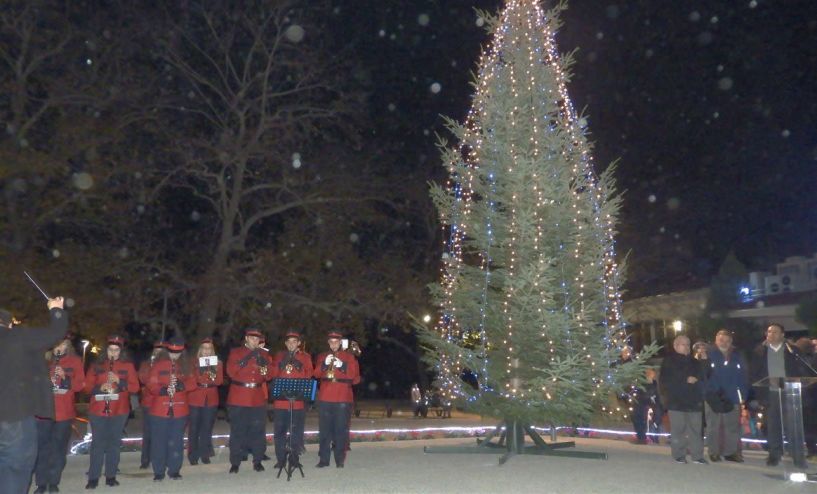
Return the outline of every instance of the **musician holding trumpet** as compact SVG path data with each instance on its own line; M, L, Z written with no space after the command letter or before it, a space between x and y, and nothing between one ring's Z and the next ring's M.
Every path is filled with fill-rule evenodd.
M167 476L175 481L182 478L180 471L184 457L184 431L189 413L188 392L196 388L196 381L183 355L185 344L183 338L175 336L165 344L165 349L158 355L149 375L148 388L153 397L149 414L151 437L151 449L150 456L154 474L154 482L160 482Z
M316 358L314 376L321 381L317 399L319 415L319 462L315 467L322 468L330 465L330 456L333 450L336 467L343 468L345 463L346 448L349 437L349 423L353 401L352 386L360 382L359 366L356 358L346 348L342 348L342 334L334 330L327 335L329 351L322 353Z
M245 331L244 345L231 350L227 363L227 373L231 380L227 400L230 423L230 434L229 443L231 467L229 473L237 473L246 451L252 453L254 470L260 472L265 470L262 464L266 449L267 391L266 383L273 375L270 356L261 346L262 333L256 329L250 328Z
M136 370L133 364L127 357L124 351L124 338L118 335L110 335L107 340L107 346L86 377L85 391L90 397L88 413L92 434L90 457L90 464L86 489L96 489L104 465L107 486L115 486L120 485L116 478L119 462L123 430L130 410L129 397L130 393L138 393L140 388Z

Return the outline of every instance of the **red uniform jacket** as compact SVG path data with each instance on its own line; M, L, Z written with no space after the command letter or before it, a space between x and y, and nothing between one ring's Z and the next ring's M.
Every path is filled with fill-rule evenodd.
M231 380L227 401L227 405L251 407L266 406L268 391L265 383L272 378L273 370L271 366L271 360L267 352L259 348L256 353L243 345L231 351L227 362L227 373ZM267 369L266 376L262 375L259 370L262 365L259 365L259 360Z
M288 351L281 351L274 356L272 365L273 371L273 378L304 378L311 379L313 376L313 368L310 356L304 352L298 351L291 355ZM289 402L285 399L274 400L273 405L275 409L289 409ZM293 410L299 410L304 409L304 401L297 400L293 402Z
M138 379L142 386L140 402L141 406L150 409L153 400L153 396L150 392L147 386L151 369L153 362L153 358L142 362L140 365L138 372Z
M193 366L193 372L197 385L195 389L191 389L188 393L188 398L190 406L201 407L217 407L219 403L218 387L223 384L223 364L219 361L216 368L215 375L215 379L211 379L210 369L206 367Z
M56 359L51 359L49 367L49 375L52 376L54 387L53 393L55 406L55 421L62 421L74 419L76 416L75 401L75 393L83 391L84 386L85 376L81 359L75 355L65 355L59 359L59 366L64 370L65 378L61 378L55 377L55 367L58 365Z
M352 385L360 383L359 367L357 360L351 353L342 350L335 353L335 358L341 360L341 367L333 366L334 370L334 379L330 379L326 376L330 368L326 363L326 358L332 352L326 352L319 354L315 362L315 367L314 376L320 380L320 386L318 394L318 401L331 402L353 402L353 398Z
M177 418L189 415L188 391L196 387L195 376L188 372L178 363L174 364L168 359L156 360L150 371L147 386L152 396L152 403L149 411L150 415L158 417L168 417L170 408L173 408L173 417ZM177 379L176 390L172 399L168 393L168 387L174 372Z
M129 401L130 394L139 392L140 387L136 371L132 363L115 360L112 371L120 378L117 387L118 399L110 401L110 416L128 414L130 410ZM103 363L95 363L86 377L85 384L85 392L90 395L89 414L99 416L107 416L104 412L105 406L105 400L96 400L95 395L104 393L99 388L107 382L109 369L108 361Z

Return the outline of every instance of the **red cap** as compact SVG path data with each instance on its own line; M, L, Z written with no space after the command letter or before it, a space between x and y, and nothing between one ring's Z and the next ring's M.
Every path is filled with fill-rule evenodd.
M260 331L256 329L249 328L245 330L245 336L255 336L260 338L264 338L263 334Z
M124 345L124 339L122 336L113 334L115 335L110 335L107 340L107 344L110 345L115 345L120 346L120 347Z
M207 337L203 339L202 339L200 343L201 344L207 344L205 343L213 344L213 340L211 337Z
M330 339L342 339L343 335L339 332L335 330L328 332L327 338Z
M184 350L185 344L183 338L179 337L173 337L165 344L166 350L173 352L180 352Z
M292 330L294 331L290 331L285 334L285 340L291 338L297 338L295 339L301 340L301 335L299 332Z
M164 342L160 341L156 341L155 343L154 341L153 348L155 349L159 349L164 347Z

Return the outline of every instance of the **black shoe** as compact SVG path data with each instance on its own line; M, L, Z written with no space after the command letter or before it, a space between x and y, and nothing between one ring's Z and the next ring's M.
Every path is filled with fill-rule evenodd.
M676 458L673 460L677 463L684 464L688 463L687 462L686 458L682 457L678 458Z
M243 455L242 460L243 461L247 461L248 459L248 455L244 454L246 455Z
M776 466L780 463L780 458L778 457L773 456L769 456L766 461L766 465L769 466Z
M205 456L201 458L201 462L204 464L210 464L211 462L210 458Z
M52 484L48 486L48 492L51 493L56 493L60 492L58 485L54 484Z
M192 459L192 457L189 461L190 465L193 466L198 465L198 460L196 459Z
M743 463L744 459L740 453L736 453L736 454L724 456L724 460L732 462Z
M264 454L261 461L267 461L271 459L267 454Z
M229 472L231 474L235 474L239 472L239 465L231 465Z
M96 489L98 485L98 479L91 479L93 480L88 480L87 485L86 483L85 489L88 490Z
M165 476L163 475L154 475L153 481L155 482L159 482L163 481L163 480Z
M328 467L329 465L329 463L319 462L316 466L316 468L321 468Z
M142 470L149 468L149 462L145 463L141 463L139 467L139 469L143 469Z
M275 469L281 469L285 467L286 463L285 461L284 461L278 460L273 467Z
M337 463L336 466L338 468L344 468L344 464L342 463Z
M45 494L47 491L47 487L43 485L40 485L35 489L34 494Z
M259 472L265 471L265 469L261 462L255 462L253 465L253 467L254 471Z
M707 465L708 465L708 463L705 458L700 458L693 461L694 464Z
M711 454L709 456L710 461L713 462L717 462L721 461L721 457L719 455L715 455Z
M168 477L173 480L180 480L183 478L181 474L177 472L178 473L172 473L168 474Z
M119 486L120 484L116 479L116 477L108 477L110 478L106 478L106 485L109 486L113 487L115 486Z

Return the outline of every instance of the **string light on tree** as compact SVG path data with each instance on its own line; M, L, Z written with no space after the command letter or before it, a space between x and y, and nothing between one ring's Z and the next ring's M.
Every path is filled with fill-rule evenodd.
M493 416L575 421L605 404L608 396L634 381L639 365L612 366L626 340L620 302L620 267L615 258L615 232L619 201L615 193L612 167L597 177L586 140L587 118L576 113L567 92L569 58L558 55L554 35L562 5L545 14L536 0L509 0L498 18L479 12L492 33L492 42L480 58L473 104L463 124L447 121L457 145L440 144L449 178L445 186L433 186L431 193L444 225L445 243L439 283L432 291L441 311L435 329L422 335L434 350L442 394L463 400L473 410ZM477 386L463 376L475 375Z

